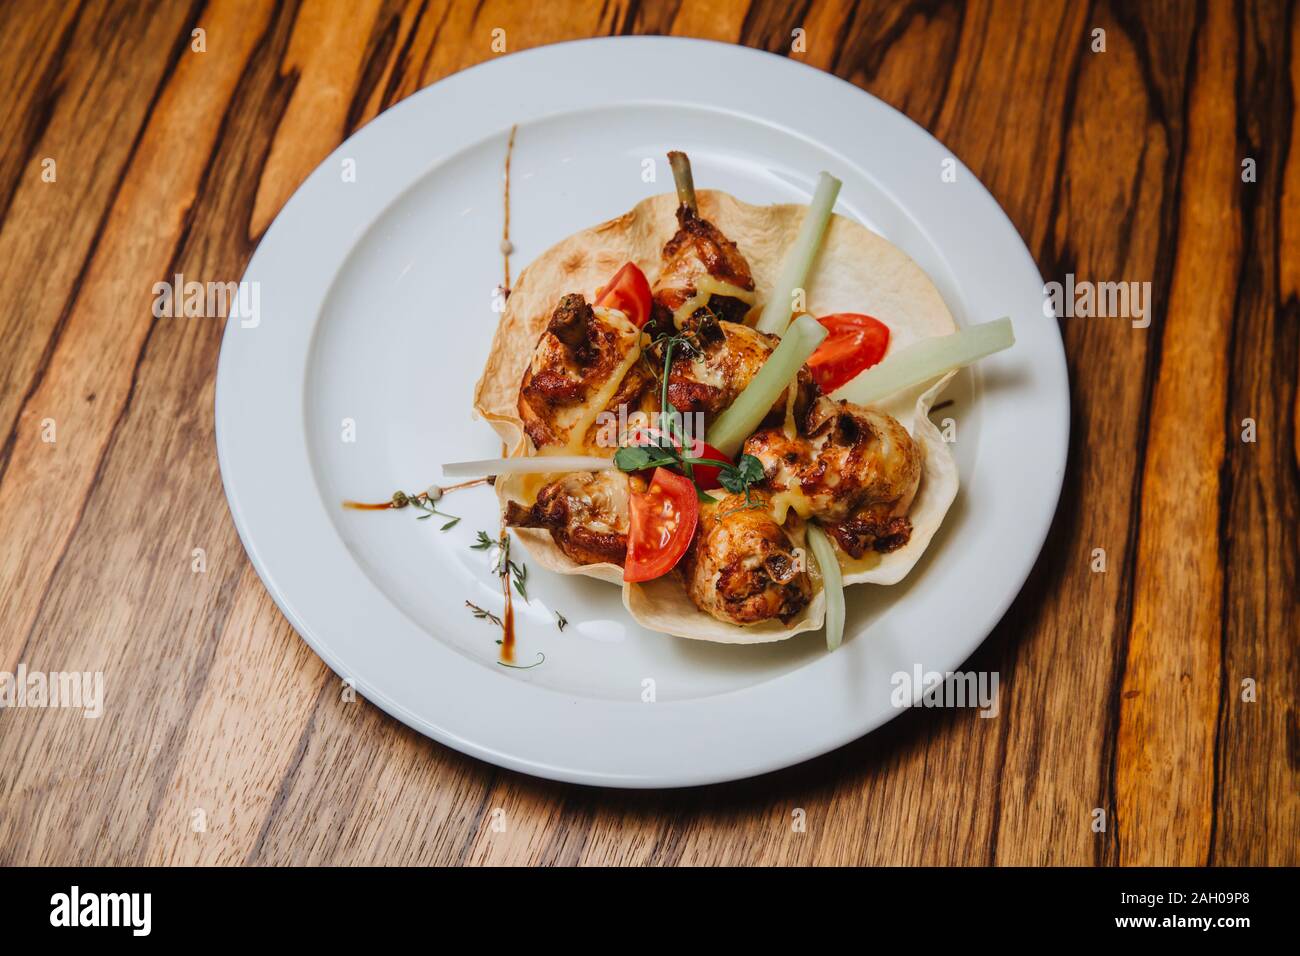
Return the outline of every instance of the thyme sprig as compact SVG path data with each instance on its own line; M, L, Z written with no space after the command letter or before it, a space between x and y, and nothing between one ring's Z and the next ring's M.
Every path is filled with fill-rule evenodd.
M475 550L497 549L492 560L491 569L501 577L510 579L515 589L526 602L531 601L527 592L527 566L521 562L517 562L510 557L511 539L508 532L503 529L498 539L494 540L483 531L477 532L476 541L469 546Z
M502 619L493 613L467 600L466 599L465 604L472 612L475 618L488 621L499 627L503 625Z
M399 510L410 506L425 513L418 516L416 520L425 520L435 516L450 519L439 528L444 532L450 529L460 522L461 518L438 510L433 503L441 498L441 491L436 494L431 494L428 490L417 494L411 494L398 490L393 493L390 507Z

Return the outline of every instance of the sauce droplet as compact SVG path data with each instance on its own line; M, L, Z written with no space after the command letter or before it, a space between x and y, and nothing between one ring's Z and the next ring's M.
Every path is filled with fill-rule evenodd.
M394 507L392 501L377 503L366 503L349 500L344 500L342 504L344 508L354 510L372 511L373 510L388 510Z

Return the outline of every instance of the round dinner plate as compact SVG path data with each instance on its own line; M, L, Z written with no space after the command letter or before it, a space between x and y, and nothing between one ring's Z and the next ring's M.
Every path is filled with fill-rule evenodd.
M506 56L456 74L402 101L349 138L310 175L270 227L247 268L245 292L258 309L228 319L216 383L216 433L223 482L235 524L255 568L287 619L330 667L386 712L442 743L495 764L558 780L624 787L692 786L745 777L794 764L847 743L898 715L895 675L957 670L991 630L1020 589L1040 551L1061 491L1069 427L1067 373L1057 325L1044 316L1042 279L1014 227L976 178L920 127L880 101L827 74L773 55L717 43L657 37L583 40ZM514 274L547 247L673 186L664 153L675 147L690 154L698 187L722 189L750 203L808 201L820 169L844 180L836 211L868 225L910 254L932 278L960 325L1012 316L1017 345L958 375L933 419L948 426L963 485L925 557L899 586L850 588L845 643L828 654L821 631L772 645L717 645L644 631L626 615L617 588L588 578L556 576L530 563L526 601L515 601L520 669L498 664L498 629L472 615L466 601L500 613L501 595L486 552L470 549L478 531L498 528L495 498L485 485L448 494L439 508L462 519L453 527L403 511L361 512L343 509L343 499L376 501L443 482L440 463L498 456L500 441L470 407L498 318L493 295L502 278L503 171L510 128L518 124L509 182Z

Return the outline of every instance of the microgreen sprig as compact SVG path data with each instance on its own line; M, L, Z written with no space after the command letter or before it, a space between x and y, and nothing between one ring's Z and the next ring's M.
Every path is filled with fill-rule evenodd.
M695 466L711 466L719 469L719 483L729 492L745 495L747 508L751 503L750 488L764 478L762 462L752 455L742 455L737 462L694 456L682 450L695 445L678 425L680 414L668 397L670 375L674 351L680 349L687 354L699 354L702 350L698 330L692 329L681 333L662 332L650 345L663 353L662 373L651 364L651 370L660 385L660 410L659 415L661 438L619 448L614 457L615 465L624 472L634 472L660 467L677 467L692 481L702 502L712 502L713 498L699 486L694 473Z
M728 491L737 494L745 494L748 505L752 486L764 480L764 472L762 462L754 456L745 454L735 463L717 459L697 457L684 453L675 446L660 444L643 444L620 447L614 456L614 462L619 469L625 472L634 472L660 467L679 467L694 480L693 475L686 469L696 466L711 466L719 469L719 483Z
M660 426L663 432L670 437L682 438L677 422L679 414L668 398L669 383L674 350L680 349L685 355L698 354L702 351L697 330L689 330L681 333L662 332L651 343L650 349L659 351L663 356L662 372L649 363L647 351L643 349L641 354L649 366L660 387Z

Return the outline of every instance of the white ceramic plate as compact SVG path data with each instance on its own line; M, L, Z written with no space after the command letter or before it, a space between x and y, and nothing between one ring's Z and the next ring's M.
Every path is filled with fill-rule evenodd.
M1042 316L1042 280L1012 224L971 173L957 162L955 183L940 180L947 149L904 116L845 82L792 61L739 47L666 37L573 42L508 56L457 74L403 101L352 136L307 179L268 230L244 277L261 291L258 325L228 321L217 380L216 435L225 490L241 538L266 587L297 630L334 670L385 711L448 746L506 767L559 780L627 787L695 785L749 776L794 764L849 742L893 718L891 674L957 669L991 630L1022 586L1043 543L1061 489L1068 437L1067 372L1056 324ZM440 462L495 456L500 447L490 427L471 416L471 397L497 321L491 295L501 279L502 171L509 127L516 122L510 213L514 274L552 243L672 187L663 153L677 147L690 153L698 186L723 189L748 202L806 202L819 169L844 180L837 209L887 236L925 267L961 324L1012 315L1018 344L959 377L949 392L956 429L962 491L929 552L901 586L851 588L846 642L830 654L819 631L776 645L720 646L642 631L624 613L616 587L530 568L531 603L517 602L520 662L546 661L526 671L499 666L494 628L470 616L465 600L499 611L500 594L484 553L468 548L477 530L496 528L495 500L485 486L448 495L442 508L464 519L446 533L409 512L358 513L341 509L342 499L380 500L441 481ZM554 609L571 623L558 632ZM658 178L642 178L649 160Z

